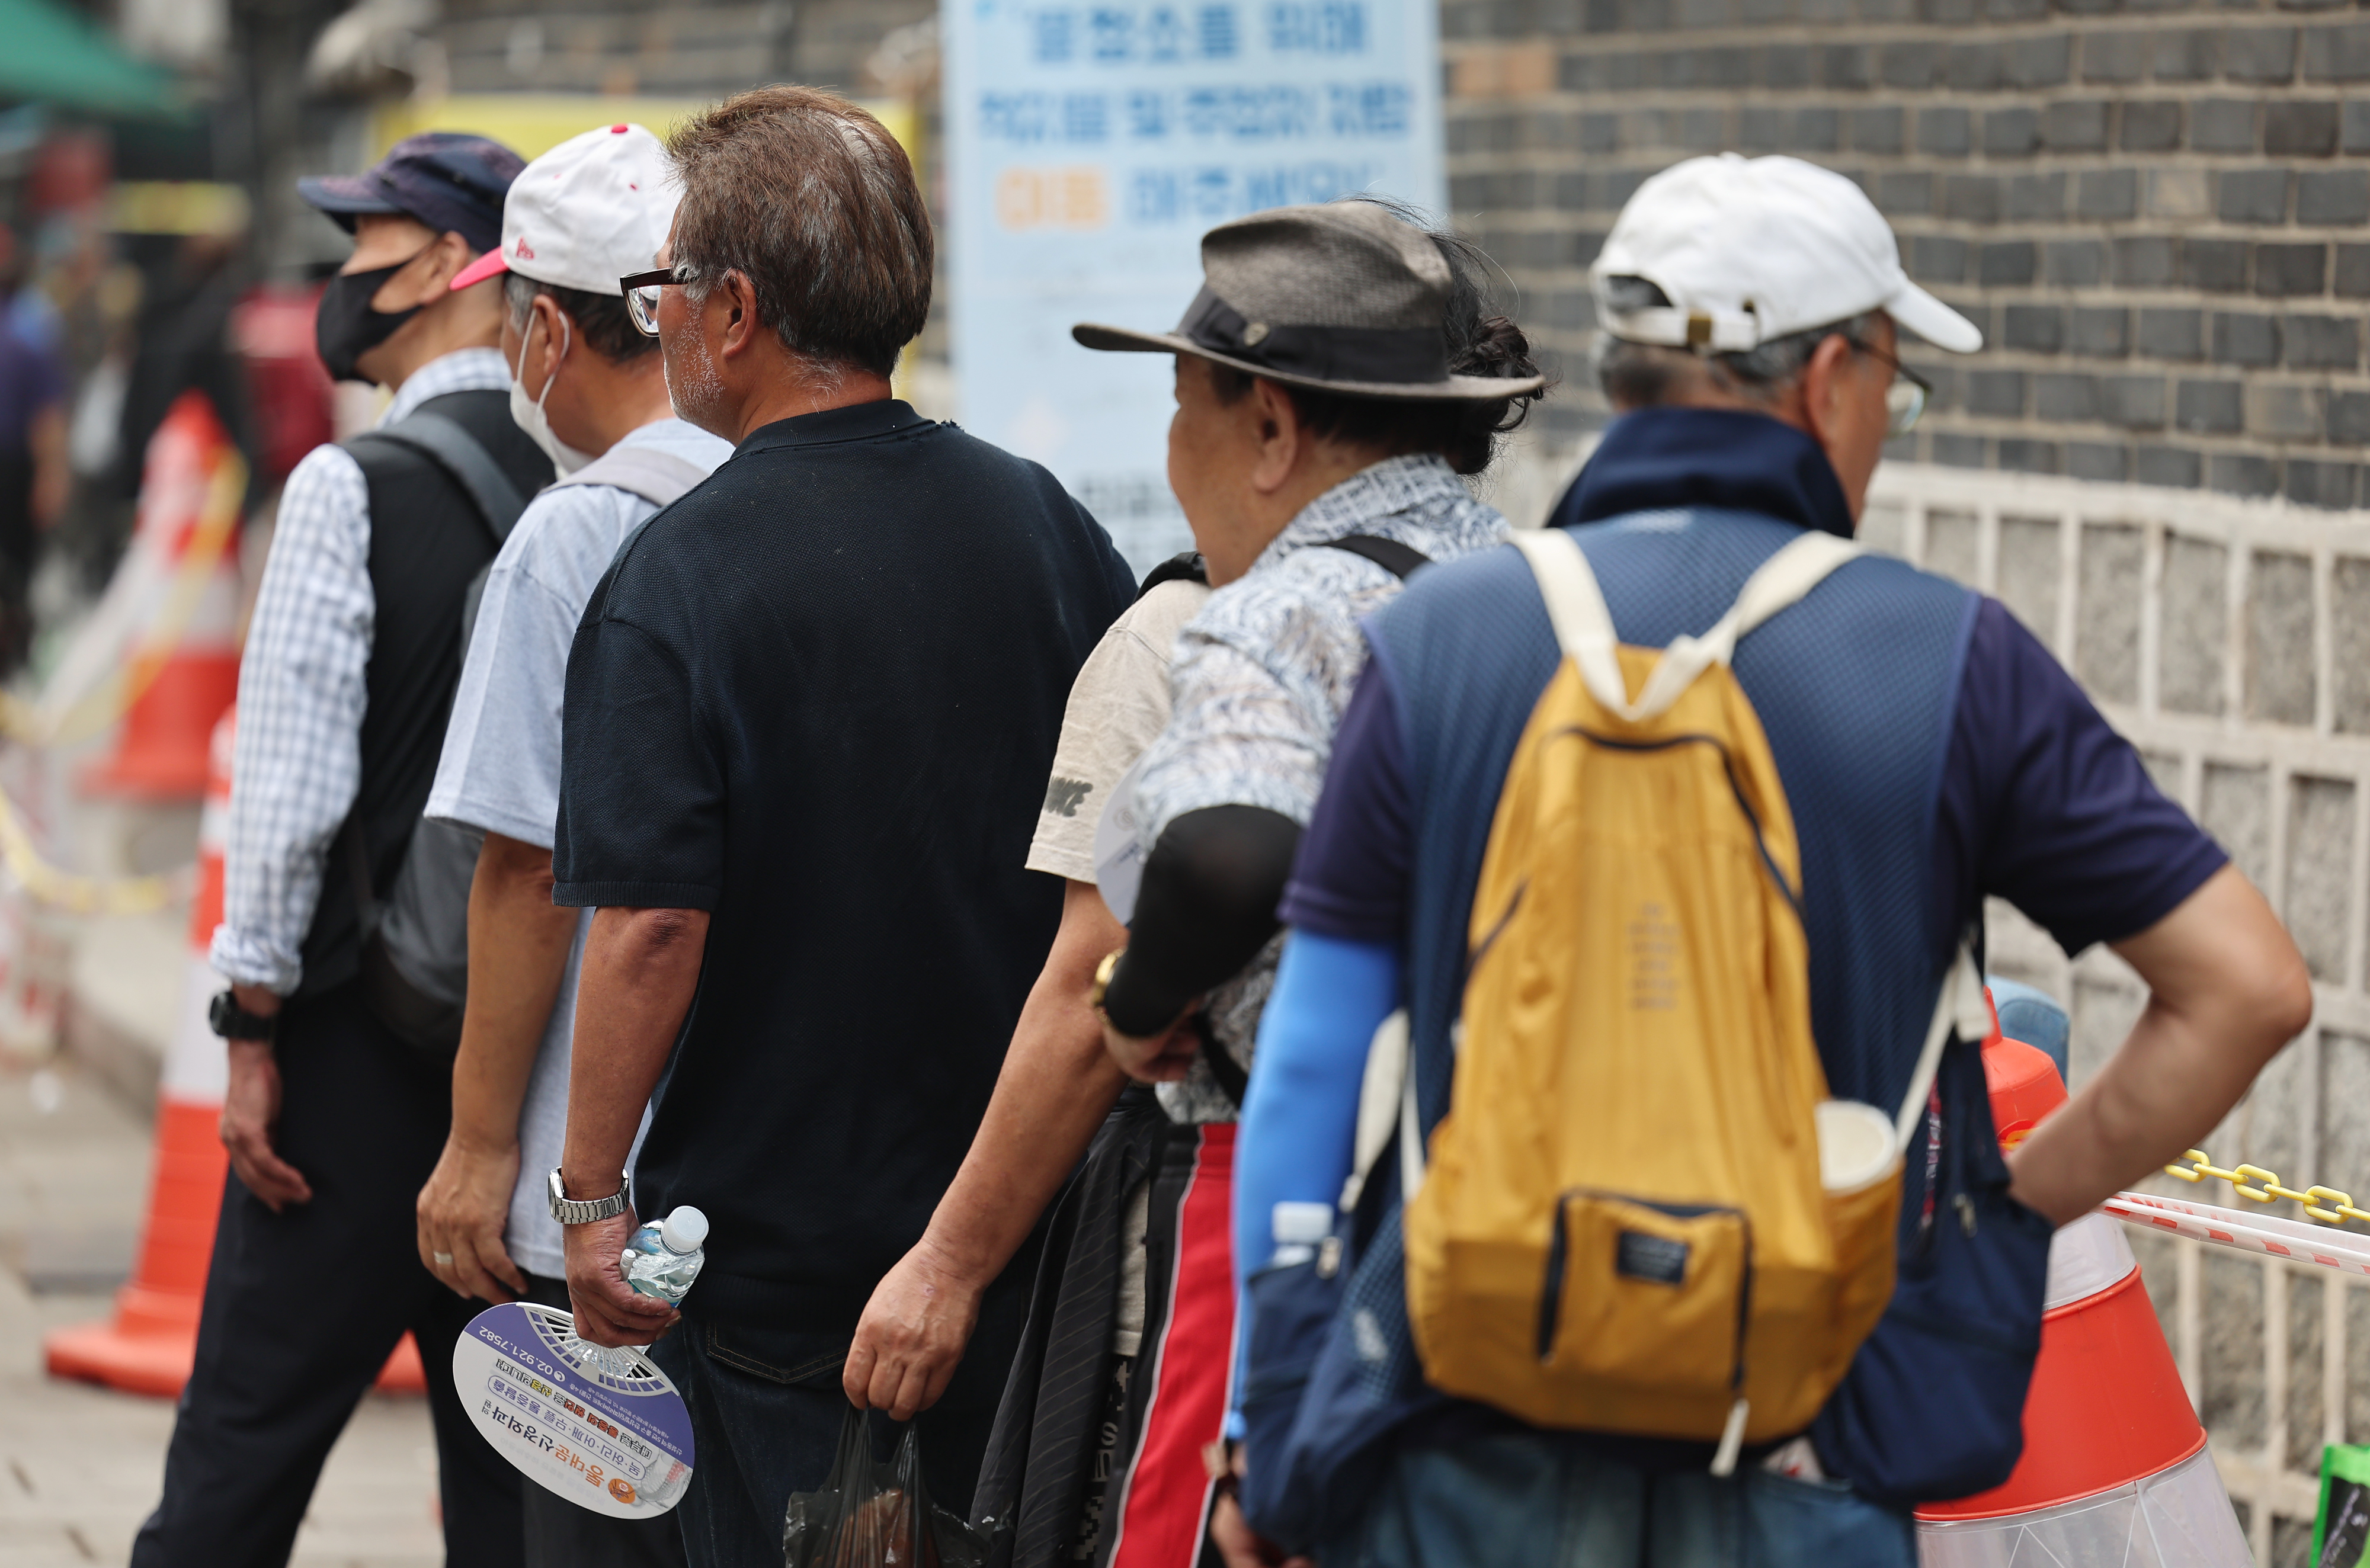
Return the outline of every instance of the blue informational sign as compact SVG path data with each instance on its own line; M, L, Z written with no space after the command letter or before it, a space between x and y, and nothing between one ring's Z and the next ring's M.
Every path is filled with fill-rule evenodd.
M1094 353L1075 345L1068 328L1082 319L1159 331L1173 328L1200 286L1199 237L1213 225L1260 210L1371 190L1438 213L1444 205L1436 17L1433 0L945 0L945 124L952 236L952 360L962 424L975 434L1047 465L1104 524L1138 572L1191 543L1165 476L1173 363L1166 356Z

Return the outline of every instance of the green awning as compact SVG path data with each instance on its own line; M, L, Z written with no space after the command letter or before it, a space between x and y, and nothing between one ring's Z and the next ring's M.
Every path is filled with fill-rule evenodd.
M87 112L140 119L181 119L189 112L172 73L128 54L100 25L53 0L0 0L0 99L35 102Z

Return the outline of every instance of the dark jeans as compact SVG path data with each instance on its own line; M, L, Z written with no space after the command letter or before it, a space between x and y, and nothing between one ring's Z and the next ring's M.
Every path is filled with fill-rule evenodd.
M523 1482L526 1568L682 1568L685 1562L681 1529L675 1512L648 1519L620 1519L584 1508L529 1480ZM570 1299L564 1280L530 1273L528 1300L568 1310Z
M851 1334L729 1327L688 1318L650 1353L685 1396L694 1419L695 1465L690 1488L677 1510L690 1568L742 1568L780 1561L785 1511L791 1494L820 1490L830 1472L847 1405L840 1378ZM1037 1250L1032 1243L986 1294L973 1338L943 1399L916 1418L926 1485L934 1504L966 1517L992 1425L1018 1344ZM885 1449L897 1429L873 1416L876 1449Z
M1316 1553L1324 1568L1490 1568L1519 1563L1533 1568L1916 1568L1917 1551L1910 1516L1860 1499L1843 1485L1792 1480L1753 1467L1719 1480L1699 1470L1648 1471L1550 1436L1521 1433L1402 1449L1393 1456L1358 1527Z
M402 1044L368 1014L351 983L284 1008L277 1039L284 1096L275 1147L311 1184L314 1198L275 1216L233 1174L228 1178L205 1291L193 1373L180 1399L158 1506L142 1527L131 1553L133 1568L278 1568L286 1562L327 1454L406 1329L418 1339L435 1429L447 1564L511 1568L521 1560L523 1478L476 1432L452 1382L454 1342L483 1303L458 1299L419 1265L414 1203L449 1130L449 1069Z

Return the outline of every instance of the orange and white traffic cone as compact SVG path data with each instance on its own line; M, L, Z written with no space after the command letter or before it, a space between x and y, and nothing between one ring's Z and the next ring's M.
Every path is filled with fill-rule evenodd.
M1986 1493L1916 1510L1921 1568L1998 1568L2042 1562L2059 1568L2124 1568L2134 1563L2183 1568L2245 1568L2252 1560L2119 1221L2094 1212L2060 1230L2052 1243L2042 1343L2023 1414L2024 1454L2007 1482ZM2004 1146L2012 1148L2068 1095L2047 1054L1996 1034L1983 1051L1995 1122Z
M200 539L214 555L213 564L183 595L167 589L153 596L161 616L181 618L178 627L149 627L150 641L132 648L126 678L137 694L125 712L113 752L82 773L81 785L91 793L155 800L198 798L208 782L208 739L216 721L236 698L240 581L233 537L245 470L210 401L193 389L176 399L146 452L135 533L124 569L172 583Z
M177 1398L190 1375L202 1298L228 1169L218 1127L227 1082L226 1049L206 1022L208 1001L227 983L212 968L208 949L223 911L225 842L236 714L224 712L211 735L197 885L190 930L190 951L180 1012L162 1078L151 1189L141 1250L132 1280L119 1292L112 1320L55 1330L45 1339L46 1365L52 1376L95 1381L130 1392ZM424 1392L418 1351L408 1334L378 1380L385 1391Z

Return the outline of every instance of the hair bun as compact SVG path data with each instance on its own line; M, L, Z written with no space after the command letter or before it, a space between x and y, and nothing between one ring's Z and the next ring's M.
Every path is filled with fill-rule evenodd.
M1452 373L1492 379L1522 379L1539 375L1539 369L1530 357L1530 346L1524 331L1510 318L1502 315L1488 316L1475 324L1470 340L1457 347L1450 366Z

